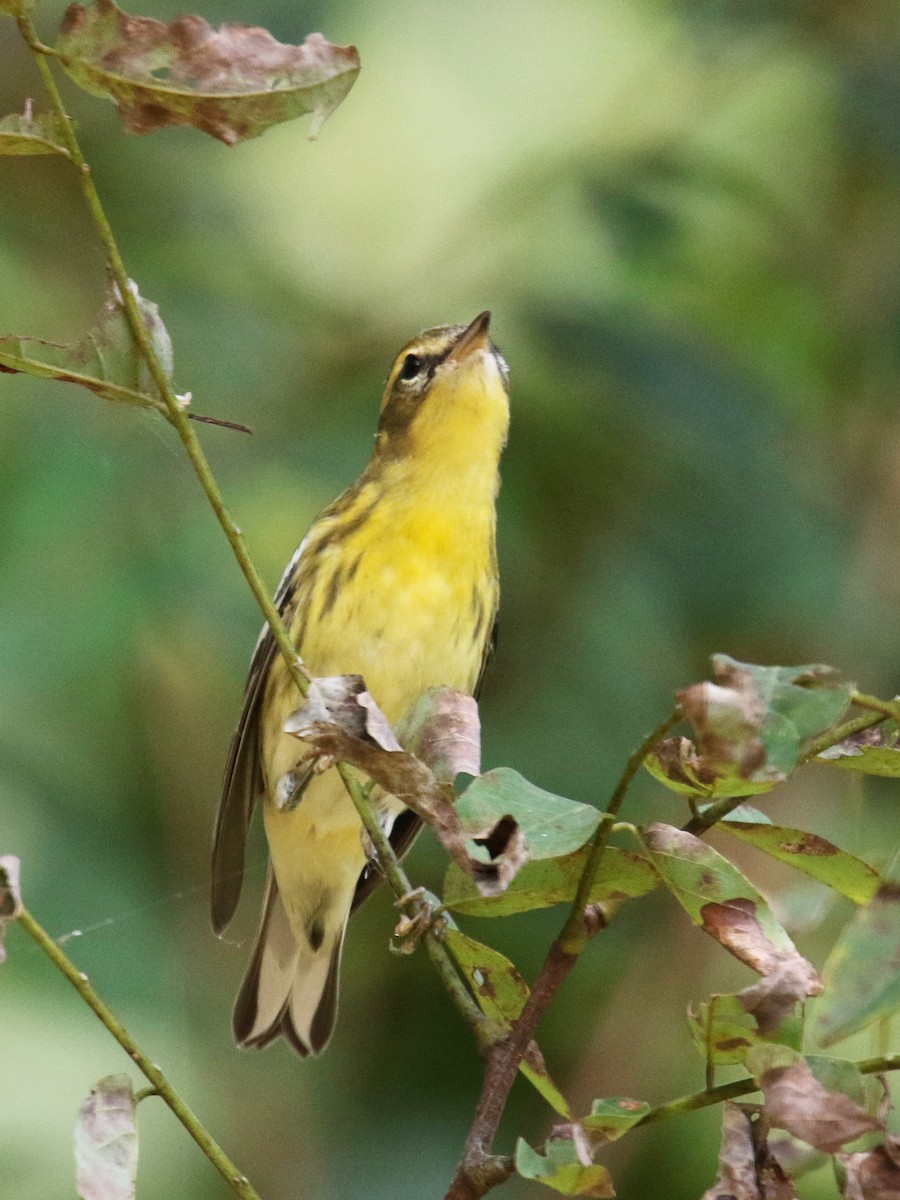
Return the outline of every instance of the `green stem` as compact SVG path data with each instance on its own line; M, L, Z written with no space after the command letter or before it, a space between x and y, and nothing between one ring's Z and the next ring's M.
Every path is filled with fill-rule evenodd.
M18 922L68 980L109 1032L126 1052L214 1166L238 1196L245 1200L261 1200L247 1179L231 1161L201 1122L175 1091L162 1071L138 1046L125 1027L106 1005L84 974L80 972L59 946L27 910L23 907L17 917Z
M851 695L851 702L859 706L869 709L884 716L900 722L900 702L896 699L889 701L884 701L877 697L854 691Z
M110 271L117 285L126 319L165 406L168 418L180 437L202 487L232 548L235 556L301 694L305 696L308 689L308 679L291 638L248 552L241 531L232 519L199 441L154 349L130 285L130 280L94 183L45 55L48 48L41 43L29 15L25 14L16 18L20 32L31 50L52 107L60 119L63 139L77 172L87 204L107 256Z
M737 1080L672 1100L650 1110L635 1127L676 1116L760 1090L757 1083L752 1077ZM856 1062L856 1066L862 1074L873 1074L900 1069L900 1054L881 1056Z
M412 915L432 922L434 915L429 904L417 896L371 804L371 787L367 792L350 767L339 762L336 767L367 833L377 857L378 864L397 899L405 901L410 906ZM424 939L429 956L452 1000L463 1017L472 1028L480 1045L484 1047L495 1041L495 1027L482 1012L461 980L451 957L433 928L428 928Z
M578 956L589 939L590 933L584 916L595 879L601 863L620 808L630 785L647 756L666 733L682 719L681 711L676 707L643 741L629 758L595 834L590 852L580 878L577 891L568 917L558 940L561 948L566 954Z
M838 744L853 735L880 723L886 718L886 714L877 709L851 719L831 730L827 730L809 743L805 756L805 761L811 761L818 755L832 746Z

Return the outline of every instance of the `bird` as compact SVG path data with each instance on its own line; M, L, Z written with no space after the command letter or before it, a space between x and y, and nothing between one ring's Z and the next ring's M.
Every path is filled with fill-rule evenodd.
M500 588L495 536L499 465L509 426L509 369L490 337L491 312L484 311L469 324L429 328L402 348L387 375L372 455L360 477L316 518L283 575L274 600L308 672L317 677L358 674L390 722L396 724L428 688L446 685L475 696L495 640ZM238 1046L263 1048L281 1036L303 1057L320 1054L330 1040L336 1017L341 954L348 918L379 882L378 866L369 860L360 819L335 766L306 774L300 802L278 807L278 784L304 758L304 745L282 728L302 699L267 624L257 640L244 691L242 711L230 745L213 840L211 908L213 930L220 936L235 914L241 890L246 839L255 803L261 797L269 860L263 912L254 949L234 1006L232 1029ZM418 831L419 819L394 798L376 792L378 817L397 854L404 854Z

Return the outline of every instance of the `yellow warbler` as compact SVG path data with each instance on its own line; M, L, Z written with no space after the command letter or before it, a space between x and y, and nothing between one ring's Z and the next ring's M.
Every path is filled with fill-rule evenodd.
M358 673L390 721L398 721L427 688L445 684L470 693L476 689L491 643L499 596L495 535L499 456L505 443L509 418L507 366L488 336L490 313L482 313L469 325L426 330L401 350L386 381L374 452L361 477L317 518L283 576L275 599L307 668L318 677ZM258 940L234 1009L234 1034L239 1045L263 1047L281 1034L302 1055L321 1052L334 1029L341 950L348 917L378 880L367 859L360 819L335 768L311 775L299 803L286 809L277 785L305 754L303 745L282 730L301 698L266 626L256 646L245 690L243 710L230 749L213 846L212 922L220 933L233 916L240 892L246 834L255 798L262 796L271 863ZM410 844L419 820L397 800L375 792L379 816L399 853Z

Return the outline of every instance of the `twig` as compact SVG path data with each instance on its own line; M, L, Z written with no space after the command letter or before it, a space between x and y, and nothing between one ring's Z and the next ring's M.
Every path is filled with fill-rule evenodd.
M22 908L17 917L17 921L67 979L152 1085L151 1089L139 1093L139 1099L154 1092L159 1095L235 1193L244 1200L260 1200L259 1195L246 1178L230 1160L209 1132L174 1089L158 1066L141 1050L125 1027L106 1005L84 974L80 972L59 946L35 919L27 909Z
M636 1124L634 1128L706 1107L759 1090L757 1082L751 1076L740 1079L669 1101L652 1109ZM900 1054L896 1055L886 1055L856 1062L855 1065L862 1074L873 1074L900 1069Z
M682 717L677 708L648 735L629 758L598 828L568 917L559 936L552 944L522 1011L506 1037L493 1046L487 1054L482 1090L461 1160L445 1200L477 1200L503 1180L494 1180L491 1168L495 1158L490 1151L522 1059L546 1010L558 989L574 966L590 937L603 926L589 918L588 901L592 885L600 867L609 837L627 791L644 760L657 743Z
M91 216L107 255L109 268L118 288L124 312L133 336L166 408L168 418L180 437L202 487L228 540L301 695L306 695L309 683L292 640L249 554L241 532L228 511L224 499L187 414L180 405L152 344L130 285L129 277L82 151L46 58L50 48L41 44L30 16L26 13L17 17L18 27L33 56L52 107L59 118L62 137L76 170Z
M585 946L591 934L584 917L589 903L590 893L601 864L609 838L628 788L651 750L681 718L680 708L676 708L650 733L630 756L595 833L590 853L583 869L569 915L559 937L560 946L568 953L577 956Z
M377 857L378 864L398 900L406 900L413 915L424 921L431 921L434 915L428 902L418 897L372 807L370 795L356 777L352 769L343 763L338 763L336 768L366 830ZM429 957L458 1010L473 1030L480 1046L486 1047L496 1040L494 1024L482 1012L461 980L452 958L432 928L427 928L424 938Z

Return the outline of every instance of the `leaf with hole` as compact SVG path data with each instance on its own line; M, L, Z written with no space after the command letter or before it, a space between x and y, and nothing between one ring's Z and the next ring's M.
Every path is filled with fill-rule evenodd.
M498 917L572 902L590 852L587 846L566 855L526 863L503 894L489 897L483 896L468 876L454 864L449 865L444 881L443 904L454 912L481 917ZM589 897L589 904L599 907L605 919L610 919L618 908L628 899L644 895L659 886L659 877L651 864L642 856L609 845L605 851Z
M526 840L531 861L552 858L570 853L583 845L594 833L602 814L594 807L570 800L541 789L510 768L498 768L480 775L468 785L456 802L456 810L464 825L471 828L487 827L506 815L512 815Z
M273 125L310 113L314 114L309 136L315 137L326 119L343 101L359 73L359 57L355 47L331 45L320 33L310 34L302 45L282 45L265 28L228 23L215 30L200 16L186 14L166 24L151 18L132 16L119 9L112 0L96 0L93 5L73 4L65 12L56 49L69 76L88 93L113 100L128 133L145 133L172 125L190 125L230 145L260 134Z

